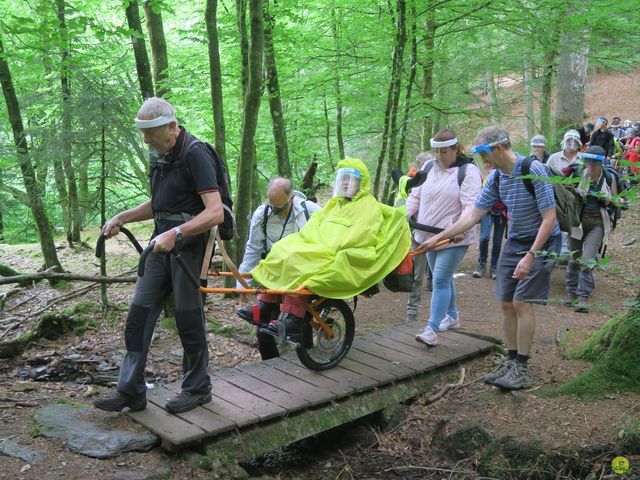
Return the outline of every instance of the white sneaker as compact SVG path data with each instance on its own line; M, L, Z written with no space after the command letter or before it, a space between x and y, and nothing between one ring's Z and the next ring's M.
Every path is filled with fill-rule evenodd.
M416 341L423 343L430 346L434 346L438 344L438 339L436 333L430 327L426 327L422 332L416 335Z
M439 331L443 332L452 329L456 329L460 328L460 322L458 318L454 318L447 314L441 322L439 327Z

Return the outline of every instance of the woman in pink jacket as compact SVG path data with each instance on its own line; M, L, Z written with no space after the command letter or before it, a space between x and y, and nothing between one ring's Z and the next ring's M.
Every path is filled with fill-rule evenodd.
M429 141L437 159L422 169L429 169L427 177L422 185L412 190L406 202L408 217L416 216L418 223L445 229L474 207L474 202L482 187L480 171L464 153L463 148L452 131L445 128ZM433 289L428 323L424 330L416 335L416 340L431 346L438 345L437 332L458 328L460 324L456 302L456 294L453 275L469 246L477 242L477 227L474 227L455 243L450 243L427 253L428 262L433 274ZM416 231L416 241L420 243L431 237L432 233ZM463 176L459 175L459 169L463 169Z

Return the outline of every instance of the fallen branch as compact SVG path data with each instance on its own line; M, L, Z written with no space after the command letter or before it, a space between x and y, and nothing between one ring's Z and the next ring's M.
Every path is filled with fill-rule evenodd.
M69 273L61 273L47 270L47 271L0 278L0 285L16 283L23 284L34 281L46 279L84 281L98 283L133 283L137 280L135 276L127 277L119 277L97 276Z
M0 311L2 311L3 310L7 300L12 296L13 296L21 292L20 288L16 288L8 291L1 295L0 296Z
M61 302L78 296L90 290L99 286L99 283L93 283L95 284L88 285L75 290L69 293L55 298L49 301L45 306L34 312L29 313L29 315L13 314L18 315L24 318L30 317L34 317L44 312L54 305ZM112 278L136 278L134 277L122 277L137 270L135 269L128 271L124 272L117 277Z
M451 389L463 386L465 377L465 369L466 368L462 367L460 373L460 378L458 382L448 384L443 387L435 394L429 397L426 404L430 404L433 403L441 398Z

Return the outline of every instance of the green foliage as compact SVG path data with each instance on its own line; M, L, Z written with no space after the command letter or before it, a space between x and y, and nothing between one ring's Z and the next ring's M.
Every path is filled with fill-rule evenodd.
M34 422L29 425L27 429L27 433L30 437L35 438L41 436L41 430L40 425L36 422Z
M97 320L101 318L101 306L98 304L90 301L86 301L77 304L72 307L63 310L61 315L66 315L73 321L74 327L73 329L75 334L79 336L83 334L88 330L94 330L98 328L98 322Z
M575 351L574 357L594 362L593 367L572 381L548 392L552 395L559 394L574 394L586 398L591 398L622 391L626 391L640 393L640 365L637 360L640 349L640 311L632 309L627 315L610 320L603 328L595 333L584 346Z
M640 418L632 418L626 422L626 423L618 435L620 443L620 446L625 454L636 454L640 453Z
M178 333L176 321L174 317L162 316L159 322L159 325L162 330L168 332L172 338L178 338Z
M241 329L231 325L224 325L217 320L213 319L207 319L208 331L215 334L220 336L229 337L241 331Z

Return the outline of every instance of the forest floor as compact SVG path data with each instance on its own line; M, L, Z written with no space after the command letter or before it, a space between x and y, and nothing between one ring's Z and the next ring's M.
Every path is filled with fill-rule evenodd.
M359 422L331 438L331 434L252 462L249 469L255 475L273 479L378 478L478 478L471 460L458 462L447 459L435 439L475 420L492 435L508 434L517 439L542 443L551 452L615 444L620 431L640 412L640 396L614 391L598 398L585 399L572 396L551 397L540 394L548 388L568 382L589 368L589 363L566 359L565 349L579 344L614 315L625 312L625 302L633 298L638 288L637 244L628 245L640 235L640 213L630 208L607 249L612 262L597 273L597 284L590 313L577 313L561 304L564 297L563 269L557 267L552 274L552 299L548 305L535 307L538 321L530 365L535 387L518 393L505 393L480 381L482 375L493 368L496 353L462 363L466 371L465 386L455 389L433 404L427 404L428 395L408 404L404 420L389 431L374 423ZM212 473L197 469L181 458L156 449L146 453L130 453L108 460L92 459L70 452L61 441L37 436L30 427L37 407L56 402L90 403L93 396L111 389L77 382L82 373L63 369L37 370L45 365L58 366L60 357L76 354L83 359L96 354L117 366L124 348L123 326L132 290L132 284L110 285L107 296L114 307L105 319L101 319L99 287L50 308L51 312L76 307L75 315L87 316L86 331L51 341L41 340L31 343L21 356L0 361L0 439L13 434L25 434L31 447L42 453L45 460L30 466L13 457L0 457L0 479L59 478L134 478L130 472L148 472L170 463L170 479L209 478ZM212 371L259 361L252 328L233 314L242 301L209 295L206 310ZM456 281L463 330L502 338L501 312L494 298L495 284L490 278L473 279L471 275L477 258L477 249L471 247L459 269ZM35 327L34 313L46 306L46 302L86 285L77 281L53 287L42 281L10 298L0 316L0 337L6 341ZM148 362L147 382L157 384L177 381L181 372L179 341L171 320L160 320ZM357 335L403 323L406 295L382 291L378 296L360 301L357 313ZM2 262L27 273L39 269L37 245L1 245ZM111 276L135 267L137 256L135 251L121 238L107 241L107 255ZM70 249L59 246L60 259L68 271L91 274L100 271L91 248ZM106 414L96 411L91 415L109 427L126 424L130 420L119 414ZM424 292L420 316L426 320L430 293ZM433 390L458 379L459 372L455 370ZM611 455L601 458L604 470ZM144 239L145 226L136 233ZM565 341L556 343L560 331ZM93 243L97 232L86 239ZM0 294L11 287L0 286ZM637 466L640 458L630 458ZM45 381L34 380L40 374Z

